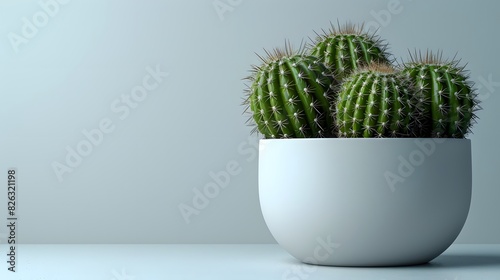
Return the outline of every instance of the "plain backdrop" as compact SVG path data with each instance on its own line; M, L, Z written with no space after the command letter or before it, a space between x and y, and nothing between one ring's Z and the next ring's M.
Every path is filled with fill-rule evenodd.
M286 38L296 47L334 22L365 22L387 41L395 58L407 60L408 49L443 50L444 56L462 58L479 91L483 109L471 135L473 150L473 198L468 220L457 243L500 243L500 186L499 181L500 151L498 147L500 110L500 72L498 51L500 47L498 36L500 1L369 0L327 1L208 0L76 1L4 1L0 2L0 172L1 185L6 186L8 168L16 167L18 175L18 243L275 243L266 227L259 208L257 178L256 135L251 136L242 114L243 78L249 74L250 65L260 63L256 54L264 54L263 50L283 46ZM7 191L4 186L0 191L0 225L5 223L7 214L5 200ZM198 193L210 189L210 198L200 199ZM4 244L7 227L0 226L0 238ZM190 217L184 217L179 209L189 209ZM79 150L84 154L80 159L72 153ZM94 136L92 144L84 133ZM96 128L106 132L100 138Z

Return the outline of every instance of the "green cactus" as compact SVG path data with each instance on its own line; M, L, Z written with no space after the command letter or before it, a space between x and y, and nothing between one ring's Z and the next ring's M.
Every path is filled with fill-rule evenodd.
M423 105L423 114L427 119L426 124L422 129L422 137L428 137L459 138L464 138L469 131L476 118L475 111L479 109L478 101L472 84L469 80L467 75L464 71L464 67L459 66L459 61L442 59L442 52L434 53L428 51L425 55L416 52L412 55L410 52L410 62L405 63L403 71L416 85L418 90L420 90L426 101Z
M342 26L338 25L338 27L331 25L330 30L318 35L316 40L311 47L311 55L319 57L323 63L333 70L338 79L343 79L359 67L368 65L373 62L378 63L390 63L389 56L387 52L387 45L377 36L363 31L365 24L357 25L348 23Z
M374 64L359 69L343 81L336 106L336 122L339 132L339 137L410 137L415 136L414 128L418 122L420 97L418 98L417 91L409 79L403 74L395 70L387 64Z
M298 138L333 137L333 114L330 110L336 81L325 66L314 57L306 55L302 47L299 51L294 51L288 43L284 51L276 49L272 52L266 52L267 58L260 57L263 62L261 66L254 66L252 75L246 78L252 83L247 90L247 98L244 103L247 107L245 111L251 110L252 115L248 120L256 125L253 131L258 130L267 138Z

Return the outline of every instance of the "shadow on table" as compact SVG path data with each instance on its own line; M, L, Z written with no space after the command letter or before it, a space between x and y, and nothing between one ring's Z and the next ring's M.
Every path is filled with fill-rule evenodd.
M380 268L403 268L407 267L419 270L422 269L426 270L431 269L444 269L448 268L469 267L477 267L500 266L500 255L484 254L469 254L463 255L457 254L455 255L442 255L430 262L425 264L410 266L388 267L366 267L375 269ZM284 262L290 264L304 264L291 256L290 258L284 259ZM327 266L321 266L324 267L329 267Z
M474 254L460 255L443 255L438 257L429 263L422 266L443 268L450 267L475 267L500 266L500 255L484 254Z

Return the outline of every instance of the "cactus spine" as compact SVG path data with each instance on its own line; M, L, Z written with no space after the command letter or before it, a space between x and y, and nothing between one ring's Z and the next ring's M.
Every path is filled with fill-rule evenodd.
M316 41L312 47L311 55L319 57L324 64L331 68L339 79L344 78L352 72L362 66L366 66L373 62L376 63L389 63L388 55L386 51L387 47L377 36L363 32L364 25L345 24L344 26L335 27L332 25L330 30L321 35L318 34Z
M423 105L423 115L428 118L426 127L423 128L423 137L441 137L464 138L469 131L476 118L475 111L479 109L477 95L474 90L472 84L468 79L463 67L459 66L459 62L454 60L448 61L442 59L442 53L433 54L432 52L428 52L424 55L415 53L411 57L411 61L404 65L404 73L413 80L419 90L427 101Z
M411 82L406 76L384 64L373 64L365 68L361 68L344 80L339 94L336 111L336 121L339 132L339 137L409 137L414 136L414 127L417 121L419 106L416 90Z
M295 53L289 45L283 50L274 50L274 52L267 52L268 58L261 58L263 65L254 67L252 75L246 78L253 83L248 89L245 103L252 112L252 116L248 121L255 122L257 130L261 132L266 138L278 138L333 137L333 117L330 109L334 91L335 80L326 67L314 57L306 55L302 49Z

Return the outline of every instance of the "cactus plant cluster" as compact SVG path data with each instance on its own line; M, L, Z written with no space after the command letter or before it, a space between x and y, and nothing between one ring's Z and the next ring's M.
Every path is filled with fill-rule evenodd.
M251 74L247 79L250 83L244 103L251 116L249 120L265 138L361 137L431 137L464 138L470 131L477 118L475 112L480 109L475 90L464 69L457 60L444 60L441 52L414 53L410 55L410 60L399 65L395 65L387 50L387 45L378 37L363 31L363 25L347 24L343 26L334 27L320 35L306 48L301 48L295 52L288 42L284 50L276 49L271 52L266 52L266 57L261 57L262 65L254 66Z

